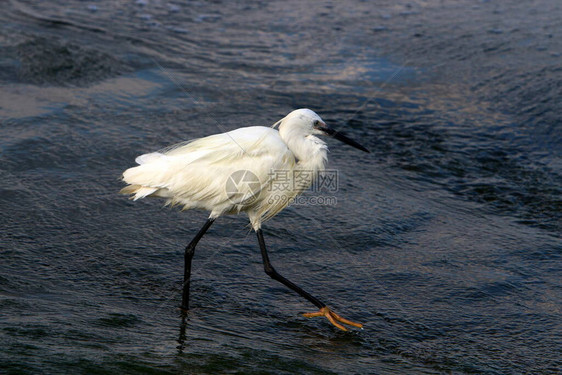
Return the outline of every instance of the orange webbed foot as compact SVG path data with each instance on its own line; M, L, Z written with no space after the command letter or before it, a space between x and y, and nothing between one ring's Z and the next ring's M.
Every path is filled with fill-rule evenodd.
M318 312L310 313L306 313L302 315L307 318L324 316L336 327L344 331L348 331L349 330L340 323L359 328L363 328L363 325L359 323L353 322L342 317L332 311L326 306L321 308Z

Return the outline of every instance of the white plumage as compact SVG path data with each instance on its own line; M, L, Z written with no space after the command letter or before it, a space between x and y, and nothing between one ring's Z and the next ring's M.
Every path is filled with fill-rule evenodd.
M315 120L319 126L326 125L317 114L307 109L300 109L292 112L279 122L279 131L273 128L259 126L247 127L194 140L186 144L171 148L166 151L146 154L136 158L137 166L126 170L123 175L123 179L128 185L120 192L133 195L134 200L150 196L166 198L170 205L183 205L184 209L203 209L211 212L210 217L214 218L227 214L234 214L242 211L247 212L254 229L259 229L264 221L272 217L288 205L292 199L310 186L317 174L325 168L328 150L326 144L314 135L322 132L314 128ZM249 171L259 180L260 188L250 184L240 183L238 193L234 195L227 187L228 179L239 171ZM289 178L289 186L283 180L283 189L278 188L282 182L274 180L286 172L292 177L298 171L303 171L297 185L294 178Z

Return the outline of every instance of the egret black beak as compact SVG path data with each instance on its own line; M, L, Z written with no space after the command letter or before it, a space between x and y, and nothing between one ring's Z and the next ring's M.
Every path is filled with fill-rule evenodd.
M315 126L315 128L336 139L344 143L356 148L365 152L370 153L370 151L355 141L349 138L342 133L339 132L328 127L324 124L319 125Z

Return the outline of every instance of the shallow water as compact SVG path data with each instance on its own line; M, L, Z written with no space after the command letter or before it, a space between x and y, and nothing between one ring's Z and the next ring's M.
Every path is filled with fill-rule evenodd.
M561 363L561 149L561 22L559 2L543 0L529 5L511 1L462 1L448 5L437 1L381 2L262 2L75 1L9 1L0 14L0 174L0 307L1 367L9 373L392 373L559 373ZM339 332L322 319L307 319L298 314L315 308L263 274L257 242L244 216L219 218L199 245L194 261L191 310L187 324L182 326L179 311L183 248L207 218L205 213L164 208L156 199L133 202L119 195L121 171L133 165L135 156L185 140L249 125L270 125L293 108L311 107L336 129L343 129L373 152L367 155L330 139L330 168L338 171L337 205L300 204L289 208L263 227L275 268L348 318L365 323L363 331Z

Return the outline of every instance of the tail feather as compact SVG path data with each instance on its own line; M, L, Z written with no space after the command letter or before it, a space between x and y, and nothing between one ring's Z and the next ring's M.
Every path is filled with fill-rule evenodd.
M163 154L158 152L154 152L152 153L145 154L138 156L135 160L135 162L140 165L145 164L159 160L160 160L166 157L167 156Z
M133 195L130 199L136 200L144 198L154 193L158 190L160 189L157 188L147 187L139 185L128 185L120 190L119 194L129 195Z
M141 165L127 169L123 174L122 179L129 185L123 188L120 192L122 194L132 195L131 199L136 200L144 198L148 196L155 195L161 190L166 188L161 184L162 174L166 172L167 168L166 163L161 163L167 157L160 153L155 152L155 153L144 154L136 158L136 162Z

